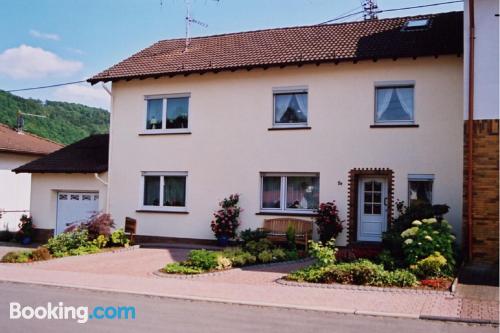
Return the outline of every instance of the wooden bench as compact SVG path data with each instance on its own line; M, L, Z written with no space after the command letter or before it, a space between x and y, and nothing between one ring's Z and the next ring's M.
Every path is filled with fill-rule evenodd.
M125 234L129 235L131 245L132 243L132 246L135 242L135 237L134 237L136 233L137 222L135 219L128 217L126 217L125 220L125 225L124 230Z
M308 246L308 241L312 238L312 234L313 226L311 221L291 218L274 218L264 220L264 224L262 229L268 233L267 238L271 241L276 242L280 242L287 241L286 232L290 225L294 228L295 232L296 243L304 245L307 252Z

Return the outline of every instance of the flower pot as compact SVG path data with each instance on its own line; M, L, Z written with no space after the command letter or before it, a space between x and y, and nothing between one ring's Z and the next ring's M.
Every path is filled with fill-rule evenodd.
M27 236L25 237L23 237L21 242L23 245L27 245L31 243L32 242L31 237Z
M222 247L224 247L228 246L229 241L229 237L227 236L218 236L217 239L217 244Z

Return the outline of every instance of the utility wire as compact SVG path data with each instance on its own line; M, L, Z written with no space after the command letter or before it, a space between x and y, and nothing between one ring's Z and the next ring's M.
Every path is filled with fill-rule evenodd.
M463 0L458 0L454 1L450 1L435 3L422 5L407 7L394 8L390 9L376 11L375 13L377 14L385 12L389 12L405 10L412 9L423 8L427 7L443 5L455 3L463 2ZM339 17L334 18L320 23L318 24L321 25L326 24L340 20L345 18L364 13L364 11L360 11L355 13L349 14Z
M6 92L17 92L22 91L35 90L49 88L75 84L87 82L84 80L79 80L81 81L77 81L62 83L49 85L43 86L32 87L28 88L16 89L10 90L6 90Z

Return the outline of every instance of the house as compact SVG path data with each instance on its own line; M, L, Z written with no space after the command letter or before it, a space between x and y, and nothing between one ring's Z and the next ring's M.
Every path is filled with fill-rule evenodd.
M464 117L465 121L464 128L465 137L464 156L464 232L466 236L467 256L475 261L494 263L498 264L499 244L499 95L499 3L495 0L483 0L479 1L467 0L464 4L465 11L464 20Z
M11 231L17 231L20 217L24 214L29 214L30 204L30 196L31 176L26 174L24 175L17 175L11 172L12 169L60 149L62 145L23 131L17 131L4 124L0 124L0 216L0 230L7 229Z
M40 241L45 240L55 234L63 232L71 223L85 220L96 213L105 210L107 197L108 145L109 139L107 134L90 136L39 159L32 161L13 170L17 174L31 174L31 212L36 229L35 238Z
M452 207L447 216L460 240L461 235L463 196L463 12L446 13L324 25L274 29L192 38L186 49L184 38L160 41L88 80L92 83L112 82L112 106L108 182L108 210L120 226L128 216L138 221L139 241L178 240L204 241L213 238L210 221L219 201L232 193L241 193L242 228L261 228L264 219L276 216L293 216L311 220L318 203L335 200L347 227L337 240L339 245L357 242L380 242L382 233L392 221L395 201L445 203Z

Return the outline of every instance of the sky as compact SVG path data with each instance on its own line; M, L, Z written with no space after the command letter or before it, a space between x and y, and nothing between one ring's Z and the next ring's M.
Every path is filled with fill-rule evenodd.
M0 0L0 90L9 90L83 80L111 66L159 40L185 37L186 0ZM347 13L355 13L361 10L360 0L190 0L192 17L207 24L208 28L193 24L191 37L268 28L317 24ZM67 101L109 109L109 96L99 84L94 86L84 83L53 88L14 93L21 96L45 100ZM463 10L462 2L446 5L378 14L379 18L415 15L426 13ZM441 0L377 0L379 9L401 8L445 1ZM357 14L341 21L362 20L362 14Z

